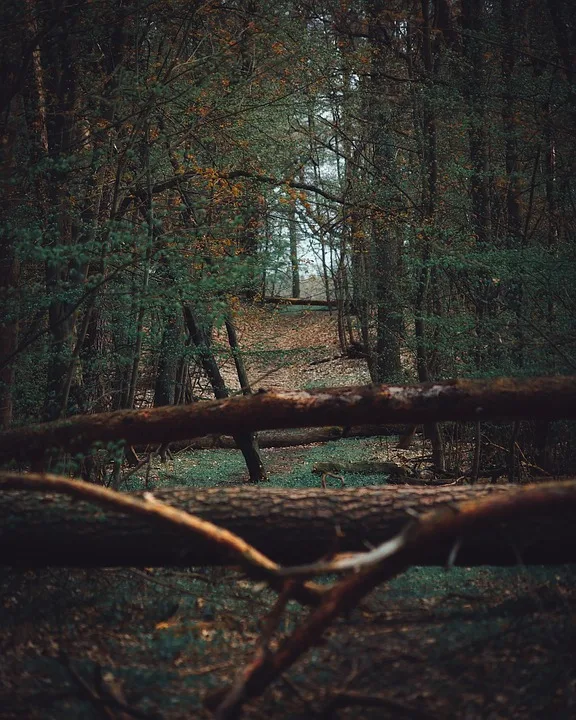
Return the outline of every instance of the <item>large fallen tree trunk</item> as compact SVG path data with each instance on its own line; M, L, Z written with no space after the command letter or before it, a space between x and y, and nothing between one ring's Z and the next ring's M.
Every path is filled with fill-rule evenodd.
M15 458L26 460L42 454L47 450L82 451L96 442L161 443L188 439L215 433L232 434L266 429L336 425L348 426L366 423L425 423L447 420L465 421L500 418L517 418L536 416L540 418L576 418L576 377L546 377L525 379L457 380L411 386L374 386L292 391L262 392L249 397L238 397L197 403L193 405L122 411L75 417L59 421L10 430L0 434L0 461Z
M523 492L508 486L485 486L481 487L411 488L371 488L335 491L311 490L284 490L258 487L218 488L201 491L178 489L157 491L156 498L235 533L272 559L285 565L308 563L333 552L363 551L396 535L414 516L443 505L505 493ZM64 566L179 566L229 564L230 557L206 539L185 540L177 534L124 514L98 508L89 503L58 495L7 490L0 493L0 565L17 567ZM539 513L536 508L507 526L495 521L489 530L464 538L454 563L459 565L551 564L576 562L576 526L572 510L569 506L565 512ZM444 565L451 553L453 544L439 541L420 558L424 564Z

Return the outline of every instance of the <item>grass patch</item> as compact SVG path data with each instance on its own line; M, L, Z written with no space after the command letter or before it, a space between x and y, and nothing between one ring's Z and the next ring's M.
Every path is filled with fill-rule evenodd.
M318 487L321 478L311 472L314 463L324 461L351 462L371 459L374 449L374 439L344 438L336 441L292 448L274 448L261 450L264 464L268 471L271 486L288 489ZM173 460L163 464L155 457L148 473L148 488L174 486L200 489L247 481L247 472L242 453L235 449L211 449L177 453ZM361 487L386 484L385 476L344 474L346 487ZM146 468L127 479L124 487L129 491L140 491L146 489ZM339 481L328 478L329 485L339 486Z

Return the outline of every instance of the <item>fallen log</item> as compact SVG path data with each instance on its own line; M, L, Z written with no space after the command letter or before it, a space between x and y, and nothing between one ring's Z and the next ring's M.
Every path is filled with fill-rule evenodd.
M330 461L314 463L311 470L313 474L321 475L325 473L340 473L366 475L382 475L395 478L397 482L401 480L408 482L408 474L404 468L393 462L371 461L343 461L339 462Z
M508 419L535 416L541 418L576 418L576 377L546 377L521 379L505 378L486 380L456 380L410 386L390 385L291 391L264 391L252 396L241 396L180 406L127 410L68 418L63 420L0 432L0 462L15 458L26 460L43 455L48 450L78 452L87 449L96 442L107 443L122 440L131 445L138 443L165 443L217 433L232 434L268 429L335 425L427 423L449 420L462 421L478 421L486 419Z
M294 298L290 297L271 296L261 297L260 302L266 304L282 305L301 306L311 306L331 308L337 307L337 302L319 299Z
M505 493L523 492L510 486L491 486L428 488L396 487L347 490L287 490L258 487L215 488L201 491L178 488L155 491L156 498L235 533L273 560L284 565L296 565L312 562L333 552L358 552L390 539L418 515L438 507ZM192 542L171 531L154 527L142 520L60 495L24 491L4 490L0 495L0 565L23 568L53 566L107 567L112 566L203 566L229 564L231 559L219 548L201 538ZM464 538L455 559L457 565L559 564L576 562L576 528L572 506L553 515L533 509L516 522L504 524L496 520L490 528ZM421 564L444 565L451 554L453 543L439 541L421 556Z
M260 448L289 447L327 442L346 437L360 438L369 437L385 437L400 436L409 431L410 425L361 425L347 428L335 426L320 428L305 428L301 430L265 431L258 433L258 443ZM205 437L170 443L170 449L174 451L212 449L216 448L225 449L233 449L237 447L231 435L210 435ZM134 447L139 453L150 449L149 446L138 445Z

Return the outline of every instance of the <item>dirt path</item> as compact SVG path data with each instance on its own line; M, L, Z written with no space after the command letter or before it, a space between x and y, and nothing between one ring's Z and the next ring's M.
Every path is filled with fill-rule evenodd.
M340 355L335 314L324 310L295 307L276 308L272 306L244 305L238 311L235 319L250 380L253 387L290 389L320 387L331 385L345 385L364 384L370 381L365 361L342 358L330 359ZM230 388L239 388L232 357L223 364L223 373ZM220 330L216 337L223 348L227 347L226 331ZM321 360L329 361L317 364Z

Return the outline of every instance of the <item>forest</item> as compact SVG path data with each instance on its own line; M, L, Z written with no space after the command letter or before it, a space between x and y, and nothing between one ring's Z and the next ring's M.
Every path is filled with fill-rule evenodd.
M485 720L576 717L576 173L576 19L571 0L1 0L0 5L0 653L0 719L381 718Z

